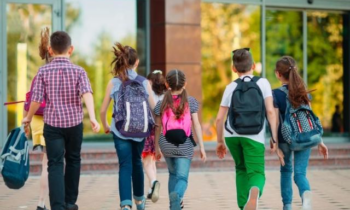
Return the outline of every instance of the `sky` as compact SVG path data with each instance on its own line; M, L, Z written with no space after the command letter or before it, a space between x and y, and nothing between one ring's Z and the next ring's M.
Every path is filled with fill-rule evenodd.
M92 47L101 31L105 31L112 35L114 42L119 41L128 34L136 34L137 25L136 24L136 0L66 0L66 3L71 3L76 8L81 8L81 15L79 23L74 27L70 33L74 47L83 54L87 55L91 54L93 49Z

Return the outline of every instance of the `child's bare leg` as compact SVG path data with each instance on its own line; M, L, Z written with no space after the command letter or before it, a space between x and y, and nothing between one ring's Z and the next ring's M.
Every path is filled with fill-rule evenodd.
M48 194L48 177L47 164L48 162L46 153L44 151L42 162L42 170L40 180L40 186L39 197L38 206L40 207L44 207L45 205L45 200Z

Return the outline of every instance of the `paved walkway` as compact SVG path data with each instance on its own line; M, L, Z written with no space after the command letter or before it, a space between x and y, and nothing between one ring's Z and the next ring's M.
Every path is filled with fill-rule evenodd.
M207 210L228 209L232 210L237 209L235 187L235 176L233 172L195 172L190 174L189 187L184 201L186 210ZM314 205L314 210L343 210L350 209L350 170L339 170L325 171L311 170L308 174L313 191ZM80 194L78 202L80 210L117 210L119 205L119 201L116 175L87 175L81 177ZM7 189L2 180L0 182L0 210L6 210L35 209L37 196L35 191L39 188L39 181L38 177L30 177L23 189L16 191ZM269 210L278 210L282 209L281 199L279 192L279 171L267 171L267 180L263 197L260 201L260 209ZM155 204L148 202L146 210L168 210L167 184L167 173L159 174L159 179L161 182L161 196L159 201ZM300 209L301 202L296 189L294 191L294 209Z

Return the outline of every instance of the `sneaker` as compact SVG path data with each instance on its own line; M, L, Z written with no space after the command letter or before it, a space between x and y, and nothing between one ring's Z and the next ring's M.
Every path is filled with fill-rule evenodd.
M184 209L184 203L182 199L180 203L181 209Z
M129 206L125 206L121 207L121 210L131 210L131 207Z
M173 210L181 210L181 201L178 194L176 192L172 192L172 194L171 192L169 196L170 200L170 209Z
M45 206L43 207L37 206L37 209L35 210L48 210Z
M252 187L249 193L248 201L247 202L245 206L244 205L244 210L257 210L258 208L259 189L256 187Z
M301 210L312 210L312 196L311 191L305 191L302 196L302 206Z
M153 203L157 202L159 198L159 193L160 185L159 180L158 182L157 180L153 182L152 188L152 192L150 193L151 195L151 199Z
M287 204L283 206L283 210L292 210L292 205L291 204Z
M149 201L152 197L152 193L148 193L147 195L147 199L149 199Z
M144 198L140 204L136 204L137 210L145 210L146 199Z
M66 207L66 209L64 210L78 210L78 206L75 204L68 204L67 202Z

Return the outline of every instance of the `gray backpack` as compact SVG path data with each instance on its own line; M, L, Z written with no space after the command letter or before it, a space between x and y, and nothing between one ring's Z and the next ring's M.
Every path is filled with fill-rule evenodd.
M260 78L255 76L251 78L247 76L242 79L238 78L235 82L237 83L237 88L233 91L227 119L225 123L225 128L229 133L233 134L233 132L228 128L227 124L228 122L230 126L237 134L246 135L251 135L258 134L263 129L265 117L265 105L263 96L259 86L258 87L257 82ZM251 81L243 81L248 77Z
M113 116L115 120L117 129L123 136L128 137L144 138L149 136L152 129L155 123L149 106L148 99L148 95L142 83L147 79L138 75L134 80L128 80L122 83L118 91L118 100L114 100L115 106L118 110L114 110Z
M281 119L281 132L284 139L286 141L290 144L290 149L293 151L298 151L310 148L318 145L322 140L323 129L320 121L316 115L313 112L311 108L308 104L304 104L296 108L291 105L288 98L288 89L284 86L279 89L285 93L286 93L286 109L284 118L283 122Z

